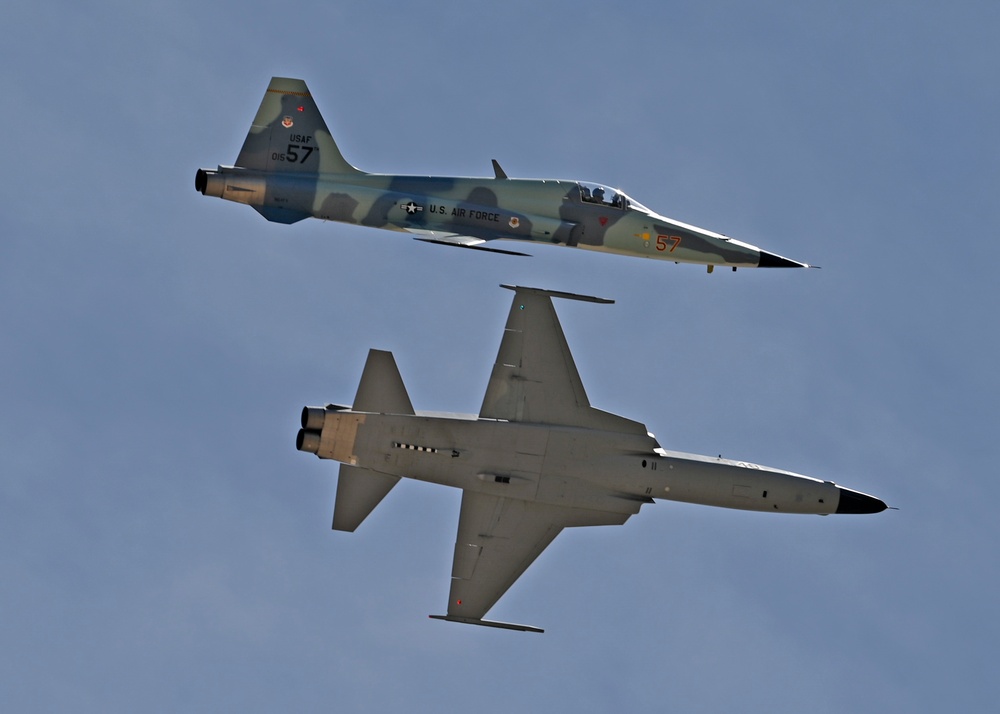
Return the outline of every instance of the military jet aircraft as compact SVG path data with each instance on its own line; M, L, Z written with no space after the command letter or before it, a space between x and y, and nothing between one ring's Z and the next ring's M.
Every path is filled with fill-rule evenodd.
M234 166L197 170L194 186L203 194L250 205L269 221L290 224L308 217L407 232L427 242L519 255L526 254L496 247L495 240L550 243L612 253L707 265L710 273L715 266L748 267L811 267L716 233L661 216L616 189L583 181L511 179L493 159L494 178L402 176L365 173L346 162L302 79L276 78L272 79Z
M621 525L644 504L660 499L772 513L829 514L879 513L888 507L882 500L826 481L746 462L664 450L643 424L591 407L550 298L555 297L609 304L610 300L554 291L504 285L516 291L479 416L444 416L414 411L391 352L370 350L353 406L304 407L296 443L298 450L341 462L334 506L333 530L354 531L403 476L463 489L447 614L432 617L457 622L541 633L540 627L484 620L488 611L565 526Z

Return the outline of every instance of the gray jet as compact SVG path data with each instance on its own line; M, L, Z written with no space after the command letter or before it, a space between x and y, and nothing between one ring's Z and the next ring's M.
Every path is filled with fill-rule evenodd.
M733 267L810 267L734 239L659 215L615 188L574 180L510 179L494 159L494 178L474 178L372 174L353 167L342 155L303 80L274 77L270 83L234 166L197 170L194 187L202 194L250 205L269 221L290 224L309 217L405 232L427 242L519 255L526 254L496 247L496 240L539 242L684 263Z
M447 614L432 617L456 622L536 632L538 627L485 620L484 616L565 526L621 525L644 504L660 499L771 513L836 514L878 513L888 508L882 500L826 481L741 461L664 450L643 424L591 407L550 298L555 297L599 303L614 301L561 292L503 285L515 293L498 354L478 417L414 412L391 352L370 350L353 406L304 407L297 449L340 462L332 529L353 532L403 476L463 489Z

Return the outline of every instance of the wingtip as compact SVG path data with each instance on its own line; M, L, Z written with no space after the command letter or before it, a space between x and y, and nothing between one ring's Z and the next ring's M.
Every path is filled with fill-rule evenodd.
M446 615L429 615L429 619L434 619L465 624L469 624L508 630L539 633L544 633L544 629L529 625L502 622Z
M515 285L505 284L500 284L500 287L516 292L521 291L527 293L531 293L553 297L602 304L614 304L615 300L608 298L604 298L574 293Z

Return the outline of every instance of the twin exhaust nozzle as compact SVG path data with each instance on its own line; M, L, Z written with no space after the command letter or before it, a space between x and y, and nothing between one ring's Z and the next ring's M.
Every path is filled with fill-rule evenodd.
M301 414L301 423L302 427L298 432L296 439L296 446L297 450L314 454L318 454L321 442L321 433L325 422L326 408L305 406Z

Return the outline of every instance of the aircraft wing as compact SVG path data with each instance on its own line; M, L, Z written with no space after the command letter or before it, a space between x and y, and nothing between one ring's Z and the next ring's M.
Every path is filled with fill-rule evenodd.
M503 285L515 293L500 347L480 412L480 418L592 428L645 436L648 431L643 424L591 407L550 298L555 297L610 304L611 300L553 291Z
M468 491L464 491L454 556L448 615L431 617L453 621L510 629L542 632L536 627L482 620L486 613L559 533L565 527L601 525L622 525L631 513L562 507Z
M413 234L416 240L430 243L481 250L505 254L530 257L527 253L490 247L483 245L491 240L497 240L503 238L501 234L491 235L484 237L461 234L449 231L404 227L405 231Z

